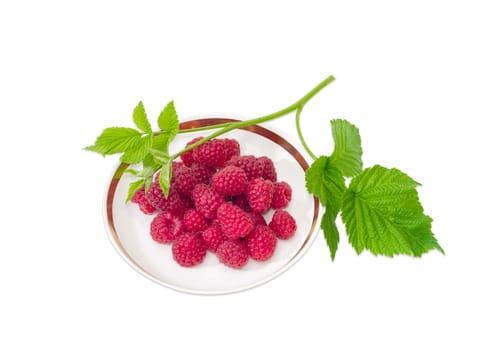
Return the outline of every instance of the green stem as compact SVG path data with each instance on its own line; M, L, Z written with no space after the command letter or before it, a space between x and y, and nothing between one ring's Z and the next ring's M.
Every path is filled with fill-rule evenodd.
M296 128L298 135L300 141L303 146L312 159L315 160L317 159L316 155L313 153L307 144L303 136L301 129L300 123L300 119L301 113L303 109L303 106L297 107L295 120Z
M278 118L297 110L298 119L301 111L307 102L326 86L336 79L332 76L329 76L304 96L291 105L279 111L265 116L239 122L223 123L224 124L215 125L214 128L222 128L203 138L199 141L172 155L170 159L174 159L187 152L205 143L210 140L233 130L244 127L258 124ZM310 155L315 159L316 159L304 140L300 129L299 133L300 141ZM211 127L188 129L188 132L214 129ZM298 113L299 109L300 113Z

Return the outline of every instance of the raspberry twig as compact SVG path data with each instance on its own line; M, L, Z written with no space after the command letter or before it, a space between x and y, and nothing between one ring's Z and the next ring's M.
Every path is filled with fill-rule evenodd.
M271 114L261 117L238 122L233 122L220 124L210 127L188 129L187 132L199 131L220 128L218 130L176 153L170 156L171 159L175 159L181 155L205 143L210 140L233 130L248 126L259 124L284 116L294 111L297 111L298 119L301 111L308 101L312 99L316 94L333 81L335 80L334 76L329 76L304 96L291 105L281 110ZM311 151L307 145L302 135L300 127L297 121L297 129L301 143L313 159L317 158Z

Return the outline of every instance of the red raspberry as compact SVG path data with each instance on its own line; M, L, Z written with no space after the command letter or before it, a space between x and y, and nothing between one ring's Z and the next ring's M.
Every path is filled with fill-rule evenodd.
M185 165L189 167L192 165L193 161L193 150L192 150L185 153L180 156L184 164ZM191 145L202 139L204 137L200 136L202 137L197 137L188 142L187 141L186 147Z
M278 182L274 184L273 189L273 193L272 197L271 206L274 209L281 209L286 207L290 201L292 196L292 190L289 184L285 182Z
M189 267L197 265L201 263L204 259L207 251L204 243L199 235L189 234L184 234L175 241L172 246L172 252L174 260L180 265L185 267Z
M162 190L158 182L154 180L154 181L145 194L146 199L150 202L153 207L160 210L167 210L167 200L164 195Z
M252 219L247 215L247 213L238 207L229 203L224 203L218 208L217 213L217 217L220 223L222 229L224 233L228 238L233 239L237 239L245 236L250 233L254 226Z
M197 163L193 163L191 166L191 170L192 170L197 180L197 183L200 183L209 184L211 179L213 175L216 171L214 167L210 167L206 165Z
M228 266L232 268L239 269L243 267L247 263L249 256L247 248L244 242L240 240L226 240L218 247L216 253L219 261Z
M218 225L212 224L202 232L201 236L207 247L207 248L213 252L216 252L217 248L226 240L226 236Z
M137 190L131 199L131 202L134 203L138 204L140 210L145 214L152 214L156 212L156 208L149 203L149 202L145 196L145 192L144 187L142 187L138 190Z
M263 167L262 178L275 182L277 181L277 175L275 167L273 162L269 157L265 156L262 156L257 159L263 164Z
M268 226L258 225L250 234L245 237L245 242L251 257L255 260L260 261L264 261L270 258L274 253L277 241L276 237Z
M281 239L288 239L292 237L296 232L297 226L295 219L286 211L282 210L277 210L273 215L272 219L269 224L270 229L274 232L277 237Z
M167 203L166 210L172 211L173 212L178 215L183 215L184 212L188 209L192 207L192 203L189 198L182 197L174 188L171 188L166 202Z
M250 181L247 188L246 192L246 196L250 206L251 210L258 213L263 213L267 211L270 207L272 198L273 188L273 184L270 180L265 180L262 178L257 178Z
M223 139L226 152L227 156L227 160L231 159L234 156L239 156L240 154L240 146L239 142L235 139L230 139L226 138L224 139Z
M150 227L150 232L152 239L160 243L168 243L173 241L179 237L184 231L184 226L179 216L176 215L168 211L164 211L155 216L151 222Z
M196 208L199 212L203 214L206 218L213 219L216 217L217 210L222 203L224 203L224 198L209 186L204 184L197 184L192 193L192 198Z
M267 225L267 224L264 217L259 213L253 212L247 212L248 215L252 220L255 226L258 225Z
M190 197L193 189L198 182L197 178L192 170L189 167L183 166L179 168L173 176L174 177L174 181L173 185L174 187L180 195Z
M251 155L247 155L243 156L233 156L225 165L234 165L243 169L247 175L248 180L251 180L255 178L261 177L263 172L263 163L261 162L255 157Z
M212 187L219 193L223 195L232 196L238 195L242 193L246 190L247 186L247 176L244 170L238 167L229 165L231 166L226 166L212 176Z
M203 230L207 227L208 223L207 219L198 211L195 209L188 209L184 214L183 218L183 222L186 228L189 232L198 232Z
M194 162L204 164L208 166L219 167L223 165L227 159L227 154L225 150L224 143L222 139L213 139L198 147L193 149L193 156Z

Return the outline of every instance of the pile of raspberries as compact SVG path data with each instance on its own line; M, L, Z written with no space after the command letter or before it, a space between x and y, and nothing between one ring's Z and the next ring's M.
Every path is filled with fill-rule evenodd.
M260 262L270 259L276 248L277 238L285 240L293 236L297 227L295 219L285 210L292 198L292 190L289 184L283 181L278 181L275 167L271 159L266 156L241 155L239 142L234 139L221 138L211 140L183 154L180 161L173 161L171 185L169 195L166 199L157 180L158 174L147 192L142 188L135 193L132 199L143 213L156 215L150 225L150 235L154 241L164 244L172 244L172 257L180 266L189 267L202 263L208 250L215 253L221 263L227 266L238 269L243 267L250 258ZM274 209L272 218L268 224L262 215ZM199 141L201 136L188 142L187 146Z

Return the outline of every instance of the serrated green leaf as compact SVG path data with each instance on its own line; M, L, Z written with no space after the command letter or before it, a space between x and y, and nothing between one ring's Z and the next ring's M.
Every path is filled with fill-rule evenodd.
M313 162L313 163L306 171L305 175L306 187L308 192L318 197L323 205L331 209L337 213L341 209L342 196L346 188L344 179L340 171L329 162L330 158L326 156L321 156Z
M173 100L166 105L166 106L161 112L158 118L158 125L160 129L168 134L168 142L171 142L176 135L179 129L179 122Z
M125 201L127 203L131 200L134 195L140 188L144 186L144 179L139 179L141 180L138 180L129 184L129 187L127 197Z
M169 144L169 135L166 133L160 133L162 134L155 135L153 138L152 146L151 147L155 150L168 154Z
M338 246L339 240L339 233L338 229L336 225L337 213L333 212L333 210L326 208L323 216L321 222L321 227L323 231L324 235L326 241L330 251L331 259L334 260Z
M84 148L87 150L93 151L99 153L103 155L109 155L119 153L126 152L132 149L136 148L141 141L141 133L135 129L123 127L111 127L103 130L103 131L97 138L94 145Z
M346 120L337 119L331 121L333 140L334 138L334 151L330 157L330 163L335 167L340 170L343 175L348 177L357 175L358 173L362 171L363 164L361 159L362 153L361 140L358 128Z
M150 151L152 144L152 135L147 135L147 136L140 138L135 147L130 149L123 153L121 157L121 161L126 162L124 163L134 164L142 162L146 156Z
M147 118L147 115L143 104L141 100L133 111L133 120L135 124L138 128L146 133L150 134L152 133L152 129L150 124Z
M350 243L359 255L365 248L375 255L393 256L397 254L405 254L419 257L431 250L436 249L444 253L431 230L432 219L424 214L422 206L419 200L416 188L419 184L409 176L397 169L388 169L377 165L371 168L366 169L359 175L352 180L343 197L342 218L345 224Z
M172 175L172 162L170 159L167 163L162 166L159 178L159 183L162 190L166 199L168 196L170 188L170 183Z

